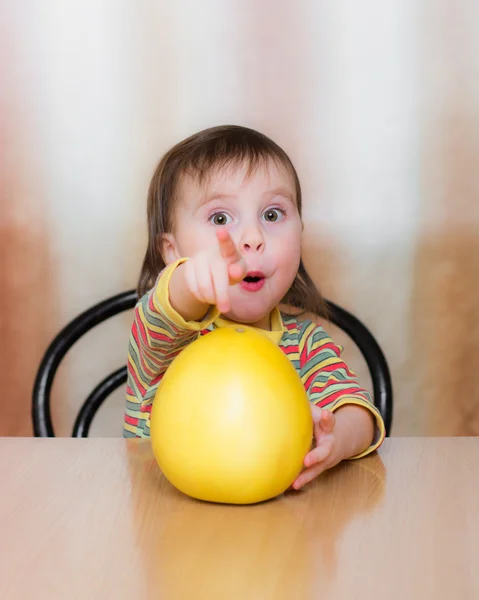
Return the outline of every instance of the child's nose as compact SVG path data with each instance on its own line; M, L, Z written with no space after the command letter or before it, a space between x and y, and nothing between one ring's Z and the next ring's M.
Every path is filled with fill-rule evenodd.
M257 252L261 252L264 247L264 241L260 231L254 228L246 231L242 237L240 246L244 252L250 252L252 251Z
M248 251L252 250L258 252L262 250L263 246L263 242L255 243L251 244L246 242L243 245L243 247L244 251Z

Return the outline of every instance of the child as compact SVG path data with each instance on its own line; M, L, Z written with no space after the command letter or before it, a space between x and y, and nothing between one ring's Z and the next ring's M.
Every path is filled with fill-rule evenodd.
M308 320L300 320L278 309L279 304L324 316L324 303L301 261L301 191L296 171L286 153L269 138L253 130L237 126L220 126L202 131L181 142L166 153L153 175L148 194L148 245L138 284L139 301L136 307L129 348L127 397L124 437L149 437L150 414L155 393L168 366L177 354L199 336L233 321L256 327L281 347L299 374L310 399L314 423L315 446L304 459L304 469L292 486L298 489L344 459L362 457L376 449L383 442L385 431L381 415L340 357L340 351L321 327Z

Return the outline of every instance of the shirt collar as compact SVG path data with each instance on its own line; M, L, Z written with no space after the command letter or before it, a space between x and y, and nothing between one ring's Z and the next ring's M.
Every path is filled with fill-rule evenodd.
M254 327L251 328L263 334L276 344L279 344L283 336L285 329L279 308L275 307L270 314L271 330L265 330ZM231 324L237 325L237 323L231 321L221 316L214 320L214 326L218 328L233 325Z

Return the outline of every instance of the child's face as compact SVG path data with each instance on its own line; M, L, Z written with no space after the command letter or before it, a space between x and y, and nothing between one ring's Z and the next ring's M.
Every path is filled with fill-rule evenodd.
M270 161L267 166L258 168L253 174L248 176L246 167L227 168L214 174L201 185L192 176L183 177L178 190L179 197L174 213L174 231L170 237L171 245L166 257L168 263L180 257L189 257L218 243L216 239L216 228L226 227L246 262L249 273L262 274L265 280L257 285L237 285L230 287L231 310L226 316L232 320L268 328L270 311L278 305L290 287L297 273L300 260L302 225L296 201L294 181L286 169Z

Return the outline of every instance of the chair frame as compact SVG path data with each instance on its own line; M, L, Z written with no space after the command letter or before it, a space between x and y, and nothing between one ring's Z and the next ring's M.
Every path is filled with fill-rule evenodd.
M138 300L136 290L129 290L98 303L82 313L61 330L48 347L42 360L35 380L32 398L32 416L34 435L38 437L55 437L50 408L50 399L54 378L61 361L76 341L98 324L120 313L134 308ZM390 434L393 412L393 393L391 377L386 359L379 345L371 333L361 321L345 309L327 299L326 303L329 314L328 320L343 330L355 343L363 355L371 375L373 386L373 401L381 413L385 423L386 435ZM122 366L106 377L94 388L83 404L76 418L72 432L72 437L87 437L95 414L108 396L127 381L127 366Z

